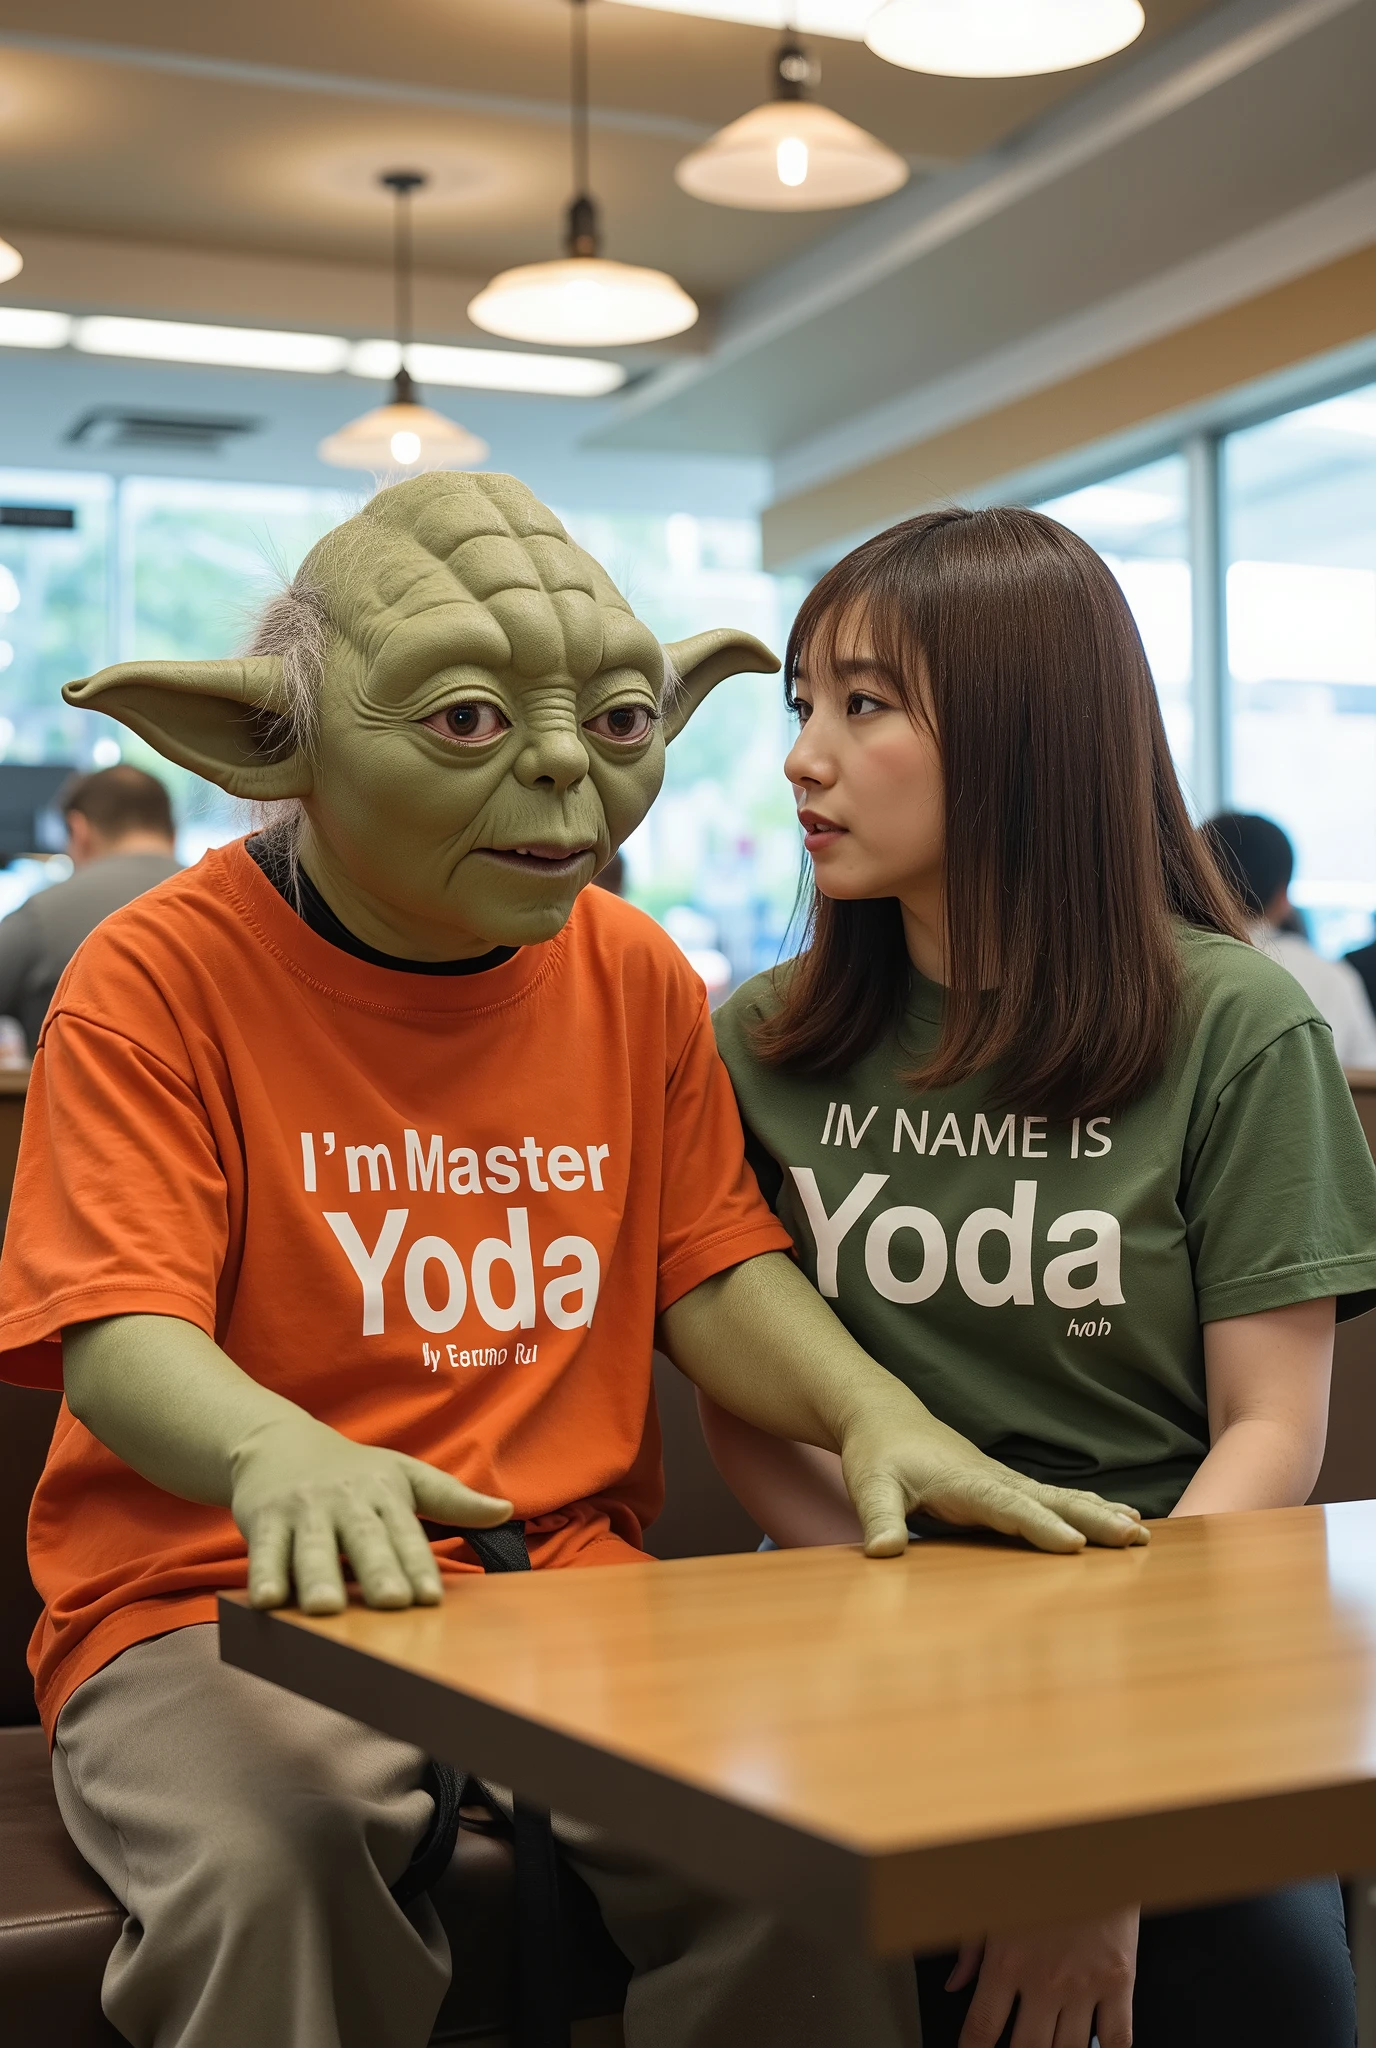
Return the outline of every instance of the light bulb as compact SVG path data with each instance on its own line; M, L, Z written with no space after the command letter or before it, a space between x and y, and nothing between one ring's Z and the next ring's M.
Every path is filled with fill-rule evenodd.
M776 150L776 161L778 176L782 184L791 188L801 186L807 178L809 165L809 155L807 143L796 135L786 135L779 140Z
M412 430L397 430L390 438L390 448L392 456L398 464L408 466L416 462L421 452L422 443L419 435Z

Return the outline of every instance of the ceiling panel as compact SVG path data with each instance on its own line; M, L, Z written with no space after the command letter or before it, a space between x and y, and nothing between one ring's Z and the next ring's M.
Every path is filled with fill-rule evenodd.
M416 206L422 260L474 273L552 253L569 182L565 119L570 11L566 0L372 0L238 0L233 8L190 7L178 0L4 0L0 8L0 222L22 237L24 225L373 263L385 244L386 222L371 180L401 160L432 172L436 185ZM609 253L670 268L708 302L835 230L846 214L776 216L710 208L679 193L671 172L688 147L762 97L774 31L595 0L591 10L594 185L607 211ZM821 97L907 155L920 171L982 150L1118 63L1040 79L977 81L928 78L883 64L857 43L825 42ZM1203 9L1205 0L1149 0L1149 42Z

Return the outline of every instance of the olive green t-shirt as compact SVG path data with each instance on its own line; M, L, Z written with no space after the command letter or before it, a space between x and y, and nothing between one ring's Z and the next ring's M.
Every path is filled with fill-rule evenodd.
M936 1414L994 1456L1038 1480L1088 1486L1155 1516L1169 1512L1209 1447L1201 1324L1335 1294L1340 1318L1376 1305L1376 1171L1326 1025L1286 970L1245 944L1182 927L1186 990L1177 1042L1162 1081L1123 1112L1062 1123L1000 1105L989 1075L941 1091L915 1092L897 1078L936 1043L942 991L916 975L905 1020L894 1036L838 1078L803 1078L763 1064L753 1052L749 1027L775 1005L769 974L746 983L716 1014L718 1041L735 1086L754 1168L811 1278L861 1344L910 1386Z

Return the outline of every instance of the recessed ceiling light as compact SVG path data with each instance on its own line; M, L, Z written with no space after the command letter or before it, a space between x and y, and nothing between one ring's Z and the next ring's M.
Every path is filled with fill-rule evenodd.
M626 382L626 370L618 363L580 356L544 355L508 350L411 343L405 352L405 366L420 384L557 396L592 397L607 395ZM396 341L379 339L359 342L350 349L348 369L354 376L391 380L401 365L401 351Z
M798 0L797 6L788 6L784 0L620 0L620 4L634 5L658 11L809 34L861 40L869 17L875 12L881 0Z
M5 282L19 274L23 267L23 258L12 245L0 238L0 282Z
M36 349L55 349L65 347L70 341L73 323L69 315L57 311L35 310L5 306L0 308L0 345Z
M349 345L342 337L262 329L214 326L96 314L76 321L71 341L78 350L93 354L228 367L329 374L346 369Z

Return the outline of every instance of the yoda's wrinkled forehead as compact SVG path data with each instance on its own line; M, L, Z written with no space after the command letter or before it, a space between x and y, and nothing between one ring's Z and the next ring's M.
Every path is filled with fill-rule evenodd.
M360 513L321 540L304 564L300 580L316 589L339 636L355 650L367 696L400 703L439 671L471 665L516 678L569 677L577 684L608 670L635 670L658 692L663 683L664 657L656 637L638 620L603 568L571 540L559 520L523 484L505 475L442 473L420 476L379 493Z

